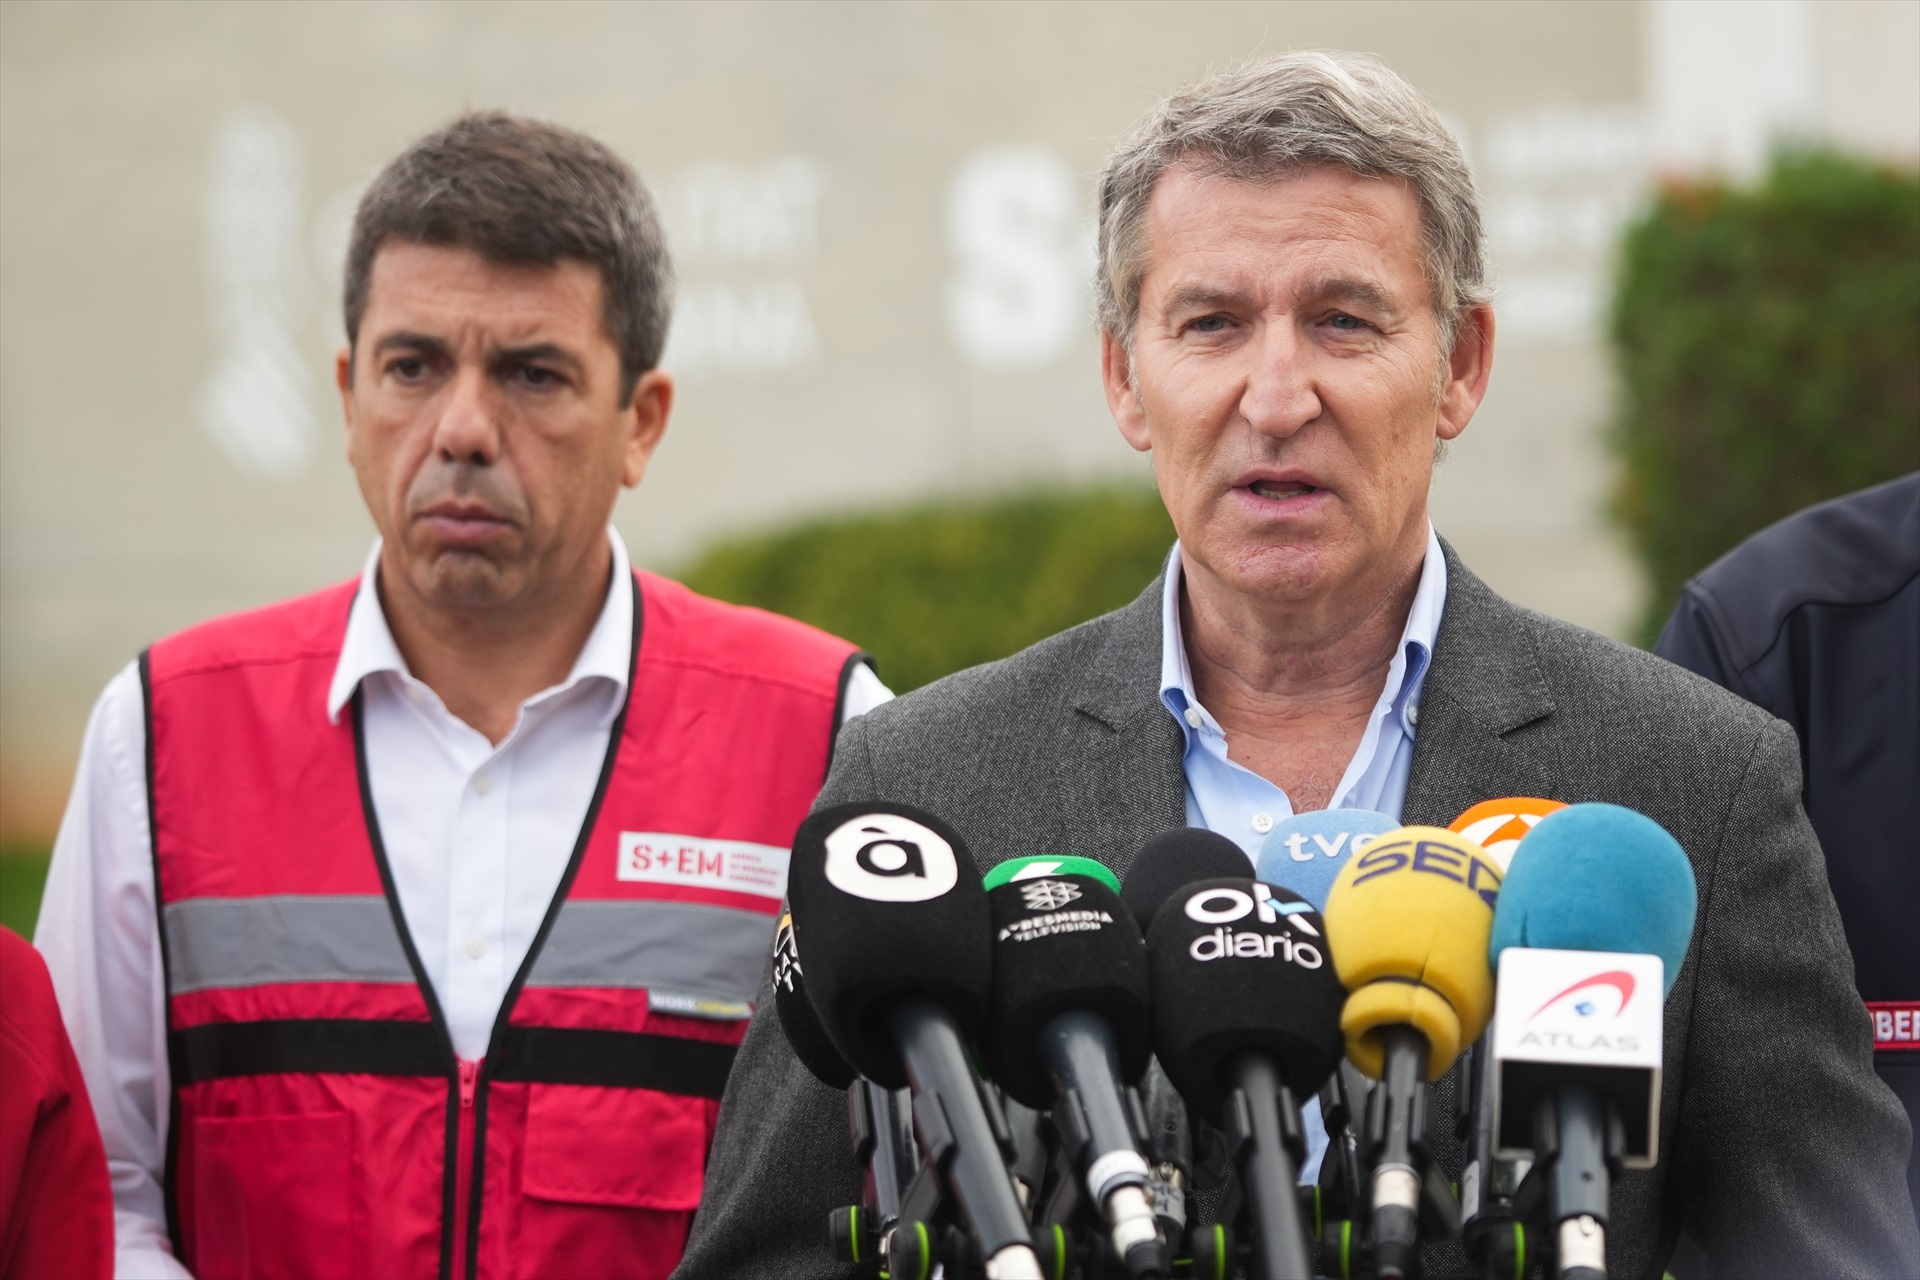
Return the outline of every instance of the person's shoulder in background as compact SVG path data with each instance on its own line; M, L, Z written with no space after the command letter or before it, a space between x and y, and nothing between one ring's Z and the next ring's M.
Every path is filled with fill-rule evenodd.
M1778 647L1796 613L1811 608L1855 608L1884 603L1920 578L1920 471L1910 475L1808 508L1755 533L1689 582L1653 651L1661 657L1703 675L1793 722L1797 708L1767 659Z
M10 930L0 929L0 1079L6 1082L0 1090L0 1275L26 1277L108 1276L114 1269L113 1203L103 1148L80 1069L64 1029L46 965L31 945Z

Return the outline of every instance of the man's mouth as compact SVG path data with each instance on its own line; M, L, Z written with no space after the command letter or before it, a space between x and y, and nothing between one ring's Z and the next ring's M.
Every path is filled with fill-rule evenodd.
M1280 481L1258 480L1249 485L1251 492L1263 498L1282 500L1307 496L1318 491L1316 486L1296 481Z

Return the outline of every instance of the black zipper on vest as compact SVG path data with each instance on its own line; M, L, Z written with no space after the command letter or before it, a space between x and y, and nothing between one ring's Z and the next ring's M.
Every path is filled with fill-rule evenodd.
M452 1233L460 1111L459 1062L451 1041L450 1029L405 920L374 805L365 744L363 689L357 688L349 701L356 771L365 826L393 923L424 1002L444 1059L448 1090L445 1150L443 1163L442 1222L438 1280L451 1280Z
M638 653L642 636L644 600L637 577L630 577L633 594L633 619L629 663L627 696L610 727L608 746L596 785L567 866L540 925L498 1011L475 1090L474 1132L466 1243L467 1276L455 1280L472 1280L476 1277L485 1182L487 1114L491 1082L515 1005L572 888L604 803L634 697ZM449 1129L449 1144L457 1138L457 1130ZM449 1177L448 1194L452 1195L452 1181Z
M179 1085L181 1065L175 1047L170 949L165 924L163 893L158 845L153 722L153 699L150 648L139 654L138 671L142 690L145 758L144 774L152 865L155 922L162 962L164 1019L169 1071L168 1131L163 1176L163 1197L167 1228L175 1258L186 1259L177 1190L177 1172L180 1126Z

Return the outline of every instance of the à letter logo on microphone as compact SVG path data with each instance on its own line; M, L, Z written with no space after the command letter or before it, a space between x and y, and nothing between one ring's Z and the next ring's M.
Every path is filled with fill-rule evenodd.
M830 883L845 893L876 902L918 902L940 897L958 883L958 865L951 845L931 829L900 814L876 813L848 820L825 838L825 875Z

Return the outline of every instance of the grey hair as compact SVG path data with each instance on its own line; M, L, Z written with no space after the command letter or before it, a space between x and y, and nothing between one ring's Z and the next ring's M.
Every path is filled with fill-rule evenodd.
M1478 199L1462 148L1430 105L1384 62L1371 55L1310 51L1263 58L1174 92L1110 155L1100 181L1097 297L1100 327L1131 350L1145 269L1145 215L1159 178L1174 167L1249 182L1267 181L1320 165L1340 166L1362 176L1406 181L1421 205L1423 264L1443 347L1450 350L1461 314L1492 300Z

